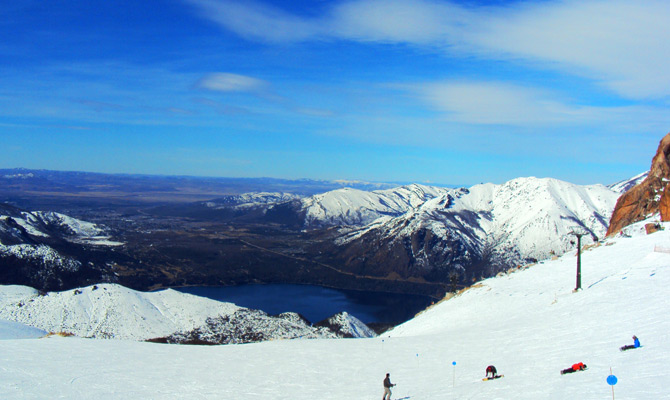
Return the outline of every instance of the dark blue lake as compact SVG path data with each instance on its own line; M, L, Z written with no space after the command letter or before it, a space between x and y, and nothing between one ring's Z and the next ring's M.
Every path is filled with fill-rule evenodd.
M311 322L315 323L329 317L338 312L345 311L366 323L376 322L397 324L412 318L416 313L422 310L430 304L431 299L424 296L371 292L350 291L307 285L281 284L254 284L228 287L190 287L174 288L180 291L220 301L231 302L243 307L262 310L271 315L289 311L300 313Z

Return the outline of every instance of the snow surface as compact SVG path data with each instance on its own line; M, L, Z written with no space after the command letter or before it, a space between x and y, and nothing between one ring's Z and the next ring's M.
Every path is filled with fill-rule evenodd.
M25 339L33 339L40 338L46 336L48 332L32 327L19 323L11 321L0 320L0 340Z
M441 302L380 338L367 339L280 340L242 345L210 346L165 345L130 341L51 337L42 339L0 340L0 399L74 398L79 399L305 399L374 399L382 395L382 381L387 371L395 384L393 399L557 399L610 399L613 391L606 381L611 369L619 382L614 388L617 399L668 399L666 364L670 358L670 324L667 295L670 284L670 254L653 250L660 245L670 245L670 225L651 235L643 235L640 223L620 235L582 253L582 290L574 293L576 261L575 252L485 281L451 299ZM505 378L489 382L482 381L488 364L494 364ZM559 371L581 361L590 366L587 371L560 376ZM631 344L634 333L640 338L643 348L620 353L619 346Z

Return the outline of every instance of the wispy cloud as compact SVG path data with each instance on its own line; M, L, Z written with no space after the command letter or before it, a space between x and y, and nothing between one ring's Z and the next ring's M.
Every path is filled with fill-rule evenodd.
M563 123L567 122L576 123L583 123L586 115L583 108L571 107L559 101L555 100L556 96L546 91L500 82L476 81L453 81L421 84L411 88L421 99L439 111L446 113L447 119L451 121L472 124L530 125Z
M200 15L241 36L253 40L268 42L293 42L317 39L346 39L366 41L405 42L433 42L451 33L466 21L469 12L460 6L449 3L426 0L361 0L336 3L321 16L303 17L291 14L279 8L251 0L243 2L232 0L183 0L196 7Z
M223 72L209 74L201 78L196 84L197 88L221 92L258 92L264 90L269 87L268 83L259 79L242 75L230 73L221 73Z
M622 96L635 99L664 97L670 95L670 77L666 67L670 61L670 3L666 1L646 0L633 2L618 0L592 0L531 3L518 8L497 10L479 18L464 39L473 51L484 57L517 58L548 63L553 67L595 79Z
M295 16L280 9L262 4L252 0L243 2L224 0L184 0L195 5L202 16L248 39L272 42L281 42L305 40L319 34L322 30L318 23Z
M238 2L227 0L184 0L196 6L202 15L229 30L249 39L266 42L290 42L325 39L342 39L366 42L371 41L429 46L432 50L459 56L474 56L487 59L530 62L541 68L550 68L593 79L623 97L634 99L662 98L670 95L670 74L666 73L670 58L670 2L662 0L644 0L633 2L622 0L573 0L518 3L504 6L466 7L455 2L422 0L356 0L334 4L320 16L306 17L294 15L275 7L255 2Z
M525 127L587 125L611 126L618 125L633 131L640 130L633 125L642 121L659 123L656 129L664 130L663 124L670 124L670 116L665 108L661 107L632 105L628 106L597 106L576 104L564 95L552 91L494 81L444 81L424 83L413 85L397 85L396 88L408 91L437 111L443 113L445 121L475 125L499 125Z
M346 2L336 5L320 24L330 36L362 41L398 42L422 44L427 44L448 41L453 37L458 35L462 26L467 23L471 13L460 6L446 2L441 2L421 0L410 1L404 0L366 0Z

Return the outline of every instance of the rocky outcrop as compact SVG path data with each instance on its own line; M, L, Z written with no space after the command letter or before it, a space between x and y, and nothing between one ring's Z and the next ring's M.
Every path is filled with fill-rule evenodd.
M615 235L624 227L647 218L648 216L659 213L662 221L670 221L670 134L668 134L661 141L652 162L651 168L645 180L622 195L618 200L610 221L607 236Z
M346 312L341 312L315 324L314 327L324 327L333 332L339 337L348 338L368 338L376 336L373 330L372 330L360 320Z

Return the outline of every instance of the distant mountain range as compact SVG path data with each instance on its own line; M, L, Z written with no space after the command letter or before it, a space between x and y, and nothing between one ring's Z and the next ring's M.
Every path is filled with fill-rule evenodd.
M69 201L76 201L78 197L94 197L104 194L108 197L120 199L149 202L167 202L205 200L224 196L263 192L278 192L291 193L295 195L306 196L346 187L364 190L374 190L392 188L399 184L356 181L300 179L296 180L271 178L236 178L214 177L172 176L132 174L112 174L66 171L40 170L17 168L15 169L0 169L0 200L20 194L24 195L31 192L45 196L54 197L76 193L77 197L71 196Z

